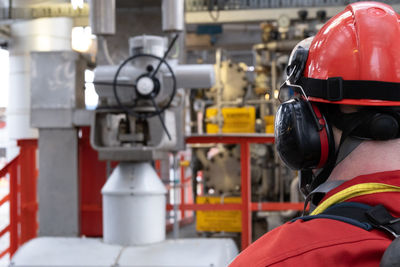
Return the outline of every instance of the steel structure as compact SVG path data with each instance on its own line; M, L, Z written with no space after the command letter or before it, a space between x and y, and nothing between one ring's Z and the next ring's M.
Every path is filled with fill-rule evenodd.
M273 8L260 7L256 9L240 9L214 10L209 11L202 9L194 11L186 11L185 16L185 22L188 24L210 24L228 23L274 21L279 19L284 16L292 20L299 20L299 12L306 9L308 13L307 18L310 19L318 18L317 13L323 9L326 13L327 17L331 17L342 11L346 7L343 5L337 5L335 6L321 6L317 7L313 6L305 7L296 7L292 6L283 8L281 7L271 7ZM400 11L400 3L391 4L396 11Z

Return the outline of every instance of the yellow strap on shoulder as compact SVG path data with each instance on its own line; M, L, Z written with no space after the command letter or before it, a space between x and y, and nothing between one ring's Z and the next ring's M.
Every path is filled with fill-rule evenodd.
M390 192L400 192L400 187L381 183L365 183L361 184L358 184L347 188L331 196L320 204L317 207L310 215L316 215L321 213L325 211L329 207L335 204L340 203L352 198L359 196L377 193Z

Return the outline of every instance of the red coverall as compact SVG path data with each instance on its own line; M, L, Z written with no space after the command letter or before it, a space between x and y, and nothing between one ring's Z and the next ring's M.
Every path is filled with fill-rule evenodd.
M383 231L377 230L368 231L344 222L328 219L315 219L306 222L301 220L287 223L269 232L260 238L235 258L229 267L244 266L252 266L256 267L267 266L361 266L365 267L372 266L379 266L382 255L393 239ZM392 171L360 176L346 182L329 192L320 203L320 205L331 196L352 186L367 183L378 183L389 185L400 186L400 171ZM345 201L362 203L372 206L383 204L394 217L400 217L400 192L384 192L374 193L370 193L350 198Z

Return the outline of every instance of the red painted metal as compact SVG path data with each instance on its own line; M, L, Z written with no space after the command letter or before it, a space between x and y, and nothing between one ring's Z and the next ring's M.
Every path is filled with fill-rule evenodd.
M16 157L5 165L0 171L0 177L4 177L5 176L9 173L10 167L16 164L19 164L17 163L18 159L18 156Z
M29 139L24 140L18 140L18 145L20 148L19 162L20 168L20 177L19 181L20 197L20 243L22 244L37 236L38 225L37 218L38 201L37 200L37 175L38 173L36 160L37 146L37 140Z
M182 206L185 205L185 168L182 163L185 161L184 155L181 155L180 160L181 164L180 165L180 187L181 203L180 207L184 207ZM182 208L180 208L181 215L181 219L182 221L185 217L185 210Z
M9 194L7 195L0 200L0 206L1 206L6 202L10 200L10 198Z
M241 209L242 213L242 222L241 245L241 249L243 250L249 246L252 242L252 228L251 197L251 184L250 161L250 144L246 141L242 140L240 144L241 154L241 195L242 201L241 205L242 205Z
M7 225L7 226L3 228L0 232L0 237L2 237L2 236L10 231L10 225Z
M9 252L10 254L10 248L7 248L7 249L0 253L0 258L1 258L8 254Z
M240 204L186 204L184 205L180 205L179 208L185 210L207 210L211 211L220 210L238 210L242 208L242 205ZM167 207L166 207L168 211L173 210L173 205L169 204L167 204Z
M252 211L270 211L293 210L303 210L304 203L287 203L279 202L257 203L251 203L251 188L250 155L250 143L274 143L274 139L273 135L206 135L203 136L191 136L186 138L186 143L192 143L211 144L215 143L232 144L239 144L241 148L241 194L242 200L241 204L201 204L185 205L179 208L184 210L188 209L195 210L241 210L242 214L242 228L241 249L243 250L251 244L252 228ZM172 207L167 206L167 210Z
M262 202L256 203L252 202L250 207L252 211L272 211L293 210L302 211L304 207L304 203L300 202L299 203L285 202L266 202L268 203ZM186 211L191 210L206 210L210 211L225 210L238 210L242 208L242 204L228 204L190 204L180 205L179 208ZM173 210L173 205L167 204L166 208L168 211Z
M283 202L269 202L265 203L259 202L261 203L251 203L251 210L254 211L277 211L292 210L303 211L304 207L304 203L301 202L297 203L291 202L293 203Z
M155 170L160 179L162 179L161 174L161 161L159 160L155 160L154 164L155 166Z
M190 136L186 138L186 143L189 144L208 144L213 143L234 144L239 144L243 142L252 143L270 143L270 144L274 143L274 137L275 136L266 134L267 135L255 135L252 134L248 135L243 135L239 136L233 135L208 135Z
M102 202L101 189L105 182L107 177L107 169L105 161L99 161L98 156L98 152L93 149L90 144L90 127L84 127L80 129L82 134L79 140L79 165L80 187L80 225L81 235L93 237L98 237L102 236Z
M18 178L17 180L18 174L18 168L17 164L12 164L9 169L10 179L9 184L10 182L10 248L9 246L10 255L14 254L18 248L19 244L18 223ZM16 162L18 162L18 158L15 158Z
M0 206L9 201L10 205L9 217L11 223L0 231L0 237L9 232L10 234L10 246L5 250L0 252L0 259L7 254L11 256L15 253L19 246L37 236L38 223L37 222L37 209L38 205L36 196L38 171L36 162L37 140L31 139L19 140L17 143L20 148L20 152L18 156L11 161L0 170L0 178L4 178L8 173L9 177L9 194L0 200Z

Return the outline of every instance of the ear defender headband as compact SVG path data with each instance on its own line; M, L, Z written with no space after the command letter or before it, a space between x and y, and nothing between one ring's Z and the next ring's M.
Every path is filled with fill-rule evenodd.
M329 119L335 127L343 131L348 128L354 121L358 121L364 118L364 123L359 124L351 133L350 136L361 139L372 140L388 140L398 138L400 137L400 119L399 108L391 107L379 107L379 109L371 107L365 108L367 107L361 108L358 112L350 113L342 113L337 105L329 105L327 108L327 114L329 114Z
M290 63L286 69L286 72L288 77L288 81L292 84L296 84L296 83L301 77L305 67L307 61L308 55L308 49L306 49L301 46L299 46L295 51L293 55L289 60Z
M316 92L321 95L327 87L336 85L345 90L341 93L329 95L323 99L339 98L350 94L346 90L358 82L371 87L379 83L391 86L391 83L381 82L372 82L372 86L368 81L344 81L340 78L332 78L325 80L320 80L303 77L303 72L305 68L308 56L308 49L298 45L289 60L287 71L288 79L282 84L280 92L284 89L290 89L297 93L296 97L282 103L278 109L275 121L275 140L278 153L285 164L292 169L301 170L300 181L301 192L307 195L321 184L325 182L336 165L364 140L388 140L400 137L400 112L392 107L383 108L365 107L354 113L344 113L340 111L339 105L326 104L318 105L309 101L307 96L315 96ZM338 149L335 149L335 144L331 127L332 124L342 131L342 136ZM346 151L342 155L337 158L340 150ZM319 169L314 175L312 169ZM347 138L348 144L342 145ZM348 137L357 138L351 141ZM352 149L345 149L346 145ZM314 81L322 81L317 83Z

